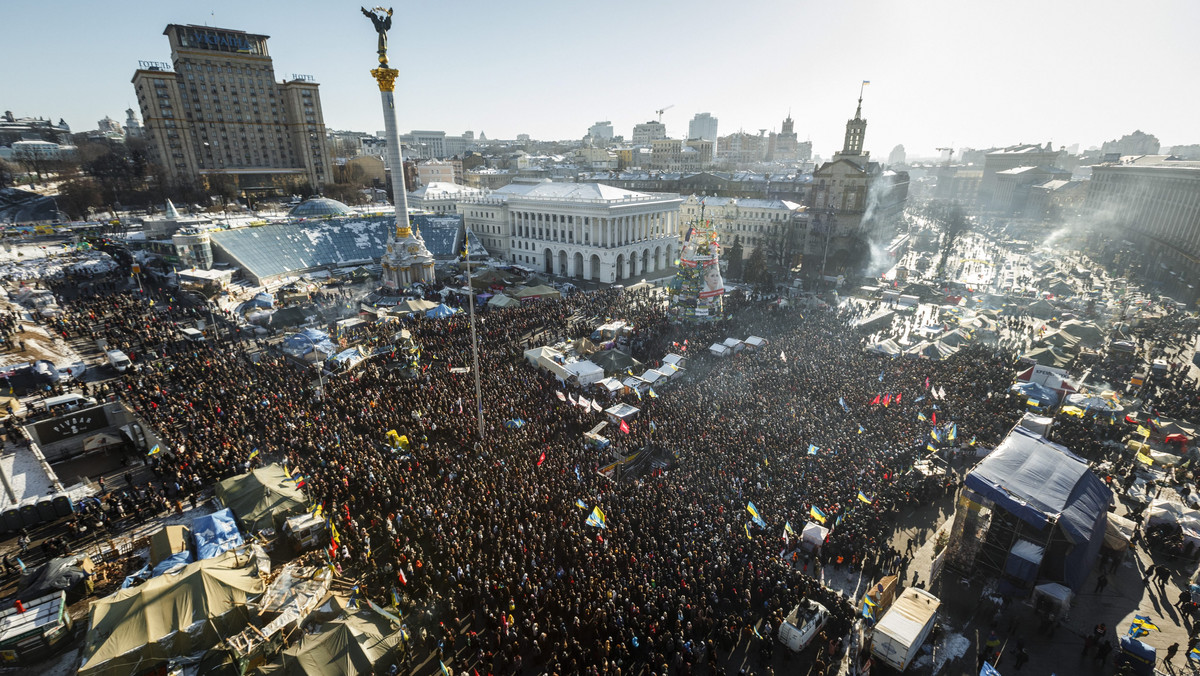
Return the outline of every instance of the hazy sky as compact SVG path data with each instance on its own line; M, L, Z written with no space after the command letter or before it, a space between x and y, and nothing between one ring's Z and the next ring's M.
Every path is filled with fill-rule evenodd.
M655 109L673 105L663 116L670 136L683 138L692 115L706 110L719 118L719 133L777 129L790 109L799 135L824 157L840 147L846 119L852 117L860 81L869 80L863 107L867 149L883 160L896 143L917 155L932 155L938 146L977 147L1035 142L1088 147L1139 129L1155 134L1165 145L1200 142L1195 32L1200 23L1200 3L1193 0L1128 2L1102 0L976 1L724 1L480 2L466 1L397 4L389 51L392 67L400 67L398 128L485 132L489 138L580 138L593 121L607 119L628 139L633 124L655 118ZM375 65L375 34L357 3L334 0L159 2L60 0L52 5L4 1L0 6L4 26L4 58L0 65L0 106L19 115L62 117L77 131L93 129L106 114L123 122L125 108L136 105L130 80L139 60L169 61L167 23L204 24L266 34L277 78L310 73L319 83L327 127L372 132L383 127L376 86L367 71Z

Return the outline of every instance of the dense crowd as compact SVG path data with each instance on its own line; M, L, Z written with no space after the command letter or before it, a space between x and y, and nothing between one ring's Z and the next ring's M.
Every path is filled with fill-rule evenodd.
M686 672L703 659L720 669L725 654L757 633L767 637L801 599L818 600L833 613L816 652L821 665L835 663L854 615L848 601L818 583L821 567L862 568L870 575L893 568L899 554L888 545L899 509L954 487L952 481L912 481L912 463L926 452L933 424L985 445L998 441L1020 413L1005 391L1011 376L1011 356L990 347L969 346L944 362L868 356L846 312L787 308L735 296L727 299L733 320L685 328L668 323L663 305L651 292L611 289L482 313L478 328L486 436L476 436L473 374L450 371L472 363L466 315L406 322L419 351L415 368L407 358L374 360L317 388L313 372L272 351L247 351L245 343L220 341L205 346L170 340L174 322L194 316L164 292L104 292L74 299L55 327L127 349L138 365L117 382L115 391L146 419L170 451L154 458L163 493L177 499L264 462L283 461L305 482L304 490L332 517L341 537L334 561L374 601L387 606L396 596L442 660L500 673L542 670L552 673ZM621 451L657 459L613 480L596 472L612 458L580 443L603 415L559 400L568 387L520 359L532 336L563 339L609 317L634 324L633 355L654 366L670 350L690 358L685 377L642 399L626 393L618 398L642 409L627 435L610 425L605 432ZM785 525L799 533L815 506L832 532L817 554L807 555ZM768 338L769 346L718 360L704 350L711 342L752 333ZM141 345L168 345L169 359L140 359ZM607 516L607 529L584 525L597 505ZM746 511L752 501L767 525L759 528ZM391 429L411 441L399 449L387 437ZM396 327L379 324L374 339L384 341Z

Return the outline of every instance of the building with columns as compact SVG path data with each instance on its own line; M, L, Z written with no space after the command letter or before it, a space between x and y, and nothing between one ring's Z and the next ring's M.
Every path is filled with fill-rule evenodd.
M679 250L681 198L677 195L640 193L594 183L555 183L547 181L533 184L509 184L489 194L460 201L458 207L467 228L476 234L491 256L529 267L543 273L584 280L612 283L643 275L668 274Z
M685 227L703 217L718 234L723 250L722 257L727 256L735 240L739 240L743 249L743 258L748 258L756 248L763 246L769 260L772 253L788 251L799 254L806 233L807 225L806 207L794 202L776 199L735 198L711 196L703 197L691 195L681 203L681 216Z

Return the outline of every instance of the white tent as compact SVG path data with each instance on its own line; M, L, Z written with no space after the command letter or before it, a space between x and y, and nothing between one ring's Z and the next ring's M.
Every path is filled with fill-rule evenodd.
M724 345L729 348L735 353L739 352L745 348L745 344L739 339L731 337L724 340Z
M753 348L760 348L766 345L768 341L760 337L751 335L745 340L745 344Z
M636 390L643 393L649 388L649 384L635 376L628 376L622 381L622 385L625 387Z
M680 355L673 353L669 353L662 360L664 364L671 364L681 368L685 367L686 363L686 358Z
M639 378L648 384L652 385L665 377L665 374L657 370L649 369L642 374Z
M732 350L724 344L718 343L714 343L709 347L709 351L714 355L720 357L724 357L732 354Z
M610 393L620 391L623 387L621 382L614 378L605 378L595 383L595 384L602 387Z
M570 374L576 377L578 384L582 386L587 386L601 381L604 377L604 372L602 368L591 362L586 360L582 360L567 364L564 369Z
M822 546L829 532L828 528L812 522L807 522L804 527L801 534L801 542L814 548L818 548Z

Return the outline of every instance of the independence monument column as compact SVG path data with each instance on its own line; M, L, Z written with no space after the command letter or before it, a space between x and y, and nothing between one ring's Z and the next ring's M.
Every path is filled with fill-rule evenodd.
M384 286L390 289L402 289L415 282L432 283L434 279L434 266L433 257L428 250L418 229L412 227L409 221L403 162L395 115L394 86L400 71L388 67L387 54L387 32L391 26L392 9L376 7L371 10L362 7L362 13L371 19L378 36L378 67L370 71L377 82L380 90L384 117L387 149L395 207L395 228L387 243L387 252L382 258Z

